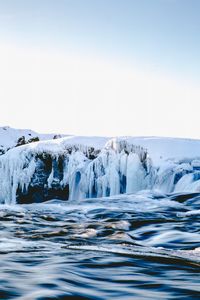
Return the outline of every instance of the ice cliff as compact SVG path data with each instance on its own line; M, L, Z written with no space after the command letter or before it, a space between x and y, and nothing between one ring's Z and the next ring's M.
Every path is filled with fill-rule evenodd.
M6 203L25 202L39 202L53 198L70 199L77 199L89 197L97 197L108 196L126 192L131 193L150 187L151 172L152 172L151 162L146 150L142 147L130 144L125 140L119 140L113 139L109 141L105 138L93 138L70 137L46 142L38 142L18 147L10 150L5 154L0 157L0 193L1 201Z
M179 192L200 192L200 141L178 139L156 138L114 138L114 139L95 137L75 137L71 136L53 140L35 142L11 149L3 155L0 156L0 202L8 204L40 202L56 198L70 200L86 198L103 197L124 193L134 193L146 189L157 189L164 193Z

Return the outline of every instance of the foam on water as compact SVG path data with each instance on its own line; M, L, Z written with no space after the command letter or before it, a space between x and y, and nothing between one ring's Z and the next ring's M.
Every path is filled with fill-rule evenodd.
M121 247L114 245L109 245L94 246L89 245L85 246L68 246L69 249L83 250L90 251L96 251L113 253L125 255L128 255L144 257L158 257L172 259L176 258L179 259L191 261L195 263L200 263L200 252L199 248L192 250L185 251L183 250L176 250L178 251L173 250L165 249L161 247L153 248L155 247L141 247L137 246L121 245Z

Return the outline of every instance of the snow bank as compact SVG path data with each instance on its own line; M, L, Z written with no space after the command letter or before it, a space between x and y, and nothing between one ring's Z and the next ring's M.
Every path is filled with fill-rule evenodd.
M8 126L2 126L4 127L0 127L0 154L2 154L6 152L8 150L16 146L20 138L24 137L24 138L26 142L31 139L37 138L40 140L48 140L52 139L56 136L60 136L63 137L66 135L47 134L40 134L36 132L29 129L15 129Z

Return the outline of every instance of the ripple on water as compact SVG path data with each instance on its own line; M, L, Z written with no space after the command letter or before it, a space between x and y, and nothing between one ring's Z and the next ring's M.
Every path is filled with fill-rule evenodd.
M0 299L29 299L33 300L56 299L194 299L200 298L200 234L199 230L200 220L200 208L199 195L156 195L147 192L134 195L123 195L115 197L64 202L57 200L48 201L48 203L10 206L0 205L0 259L1 263L0 274Z

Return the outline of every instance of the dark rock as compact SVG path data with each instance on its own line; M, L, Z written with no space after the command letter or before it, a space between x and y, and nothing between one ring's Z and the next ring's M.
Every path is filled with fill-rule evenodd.
M40 141L39 137L34 137L30 139L26 142L29 143L36 142Z
M26 144L25 136L21 136L23 137L20 137L17 141L16 147Z

